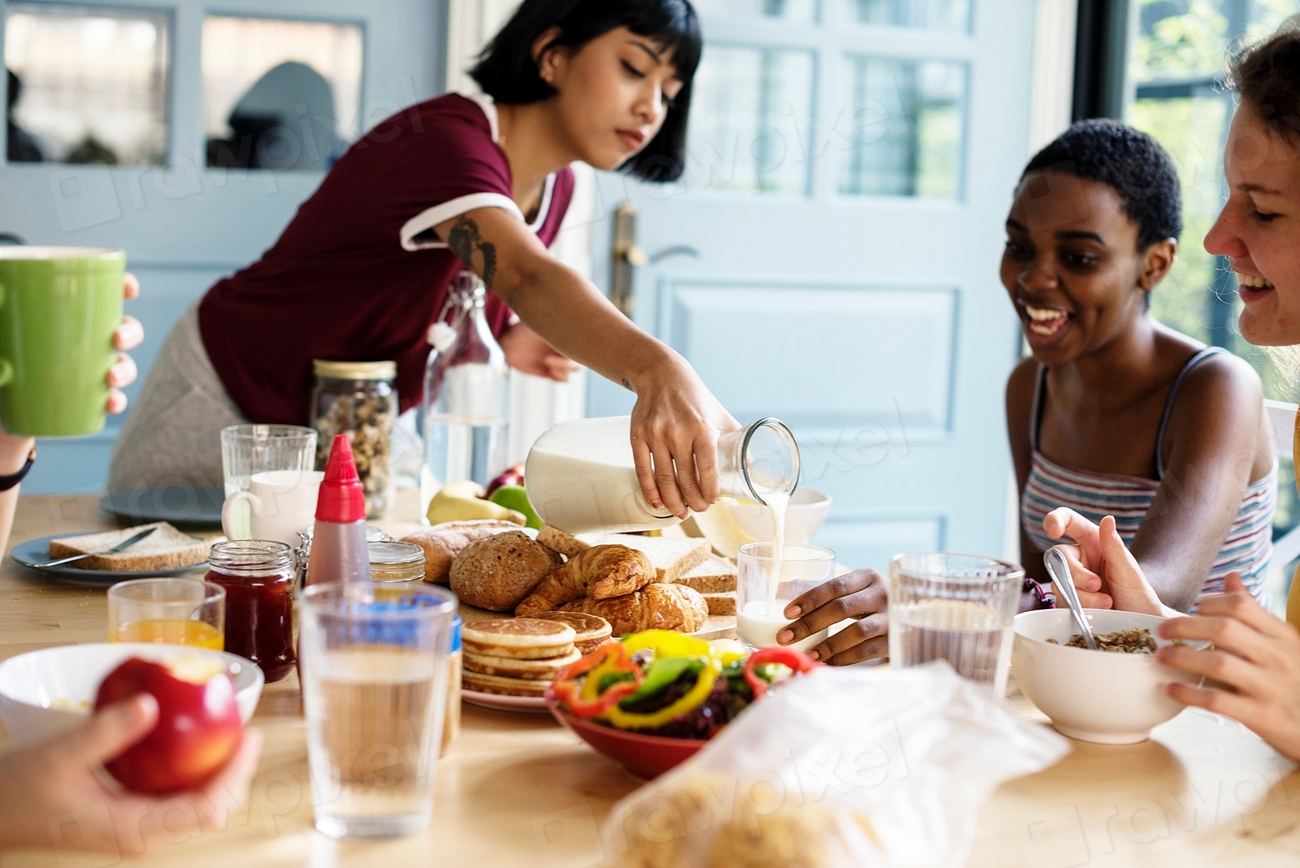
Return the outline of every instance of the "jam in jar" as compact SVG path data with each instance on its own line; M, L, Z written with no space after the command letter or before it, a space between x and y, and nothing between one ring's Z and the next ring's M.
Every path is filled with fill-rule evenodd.
M293 598L296 576L292 551L287 544L263 540L233 540L214 544L211 548L206 580L221 586L226 592L225 650L253 661L261 668L268 683L282 679L294 668L295 660L292 631Z

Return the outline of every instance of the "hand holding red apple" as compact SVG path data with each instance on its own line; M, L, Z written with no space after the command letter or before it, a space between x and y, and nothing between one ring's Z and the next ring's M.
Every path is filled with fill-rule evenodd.
M132 657L109 673L100 684L94 707L98 710L140 692L151 694L157 702L158 714L154 728L142 739L104 765L108 772L131 792L161 795L197 788L227 762L239 744L242 724L231 678L218 663L204 656L181 656L161 663Z
M177 840L176 817L188 814L198 819L200 831L224 828L230 815L246 798L262 744L261 733L255 729L245 730L230 761L200 789L164 799L110 791L101 780L100 765L117 757L152 731L159 719L158 702L146 692L100 709L80 727L34 746L0 755L0 850L15 846L66 847L113 852L126 856L157 849L165 842L159 833L160 824L168 823L167 840ZM189 810L176 811L181 804Z

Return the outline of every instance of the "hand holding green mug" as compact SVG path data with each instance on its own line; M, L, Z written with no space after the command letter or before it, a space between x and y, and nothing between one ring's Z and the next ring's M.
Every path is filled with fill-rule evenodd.
M138 320L122 315L123 298L138 295L138 282L124 271L125 253L101 248L0 247L0 423L9 434L32 436L75 436L97 433L103 426L106 412L121 412L127 402L120 388L136 379L135 364L120 351L139 345L143 332Z

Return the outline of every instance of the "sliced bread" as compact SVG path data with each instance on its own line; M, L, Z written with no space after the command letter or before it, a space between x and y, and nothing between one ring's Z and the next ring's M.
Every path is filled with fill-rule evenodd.
M706 595L724 592L734 592L737 587L737 567L727 559L717 556L710 556L702 563L682 576L678 581Z
M120 530L74 536L51 540L49 544L50 558L55 559L110 549L148 527L157 527L153 533L118 554L89 557L71 564L79 569L121 571L145 571L181 569L200 565L208 559L210 543L181 532L165 521Z
M537 541L567 558L572 558L593 545L548 525L543 525L537 536Z
M710 616L722 616L735 615L737 610L737 598L735 592L720 592L716 593L702 593Z

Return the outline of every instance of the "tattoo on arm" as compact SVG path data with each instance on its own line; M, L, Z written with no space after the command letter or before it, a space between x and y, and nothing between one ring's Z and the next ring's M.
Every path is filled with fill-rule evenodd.
M479 273L488 289L492 288L496 269L496 254L494 245L484 240L474 220L465 215L461 215L456 220L449 232L447 243L452 252L468 267ZM476 265L475 257L476 250L480 258Z

